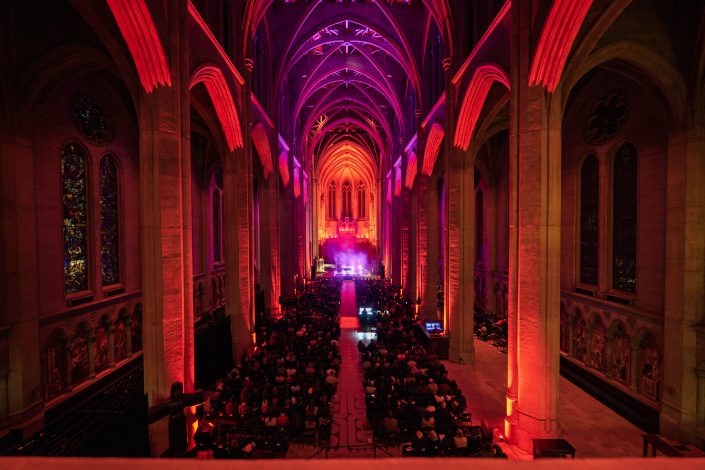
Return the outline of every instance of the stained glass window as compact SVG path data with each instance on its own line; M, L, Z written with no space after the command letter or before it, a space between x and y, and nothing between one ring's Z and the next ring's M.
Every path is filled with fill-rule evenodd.
M81 134L93 143L99 145L107 145L115 138L115 127L113 122L103 111L100 105L96 103L90 95L82 92L77 92L71 98L70 103L72 118L74 123Z
M63 147L61 161L63 216L64 284L64 293L71 294L85 290L89 288L88 276L88 240L87 207L86 163L83 152L76 143L71 143Z
M335 182L331 182L329 187L328 194L328 215L329 219L336 219L336 186Z
M365 184L361 181L358 185L358 218L362 219L366 218L366 207L365 188Z
M580 282L588 284L597 285L598 281L598 257L599 235L599 161L594 155L590 155L583 161L580 178Z
M343 198L342 211L343 211L342 216L343 218L347 217L352 218L352 186L349 181L345 181L342 186L342 194Z
M109 154L100 159L100 205L101 227L101 257L102 285L109 285L120 282L119 251L119 211L118 188L118 174L117 165L113 156Z
M221 198L219 190L213 190L213 237L214 259L216 263L222 261L221 238Z
M483 245L484 239L483 235L484 233L484 219L483 194L482 190L478 190L476 194L476 257L475 262L479 263L483 263L483 253L484 249Z
M612 272L612 287L618 290L632 293L636 291L637 273L636 264L637 230L637 149L631 144L625 143L618 151L614 159L613 174L613 249Z

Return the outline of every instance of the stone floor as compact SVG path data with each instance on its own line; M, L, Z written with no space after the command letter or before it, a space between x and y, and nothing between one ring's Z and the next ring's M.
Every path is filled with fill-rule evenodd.
M577 449L576 458L615 457L638 457L642 455L642 431L564 378L561 378L559 396L560 416L564 437ZM459 365L446 362L450 377L456 380L468 399L473 416L473 422L480 423L482 419L486 419L492 428L504 429L504 419L506 407L505 399L507 375L507 355L499 352L489 343L475 340L476 361L474 365ZM529 458L516 450L516 458Z

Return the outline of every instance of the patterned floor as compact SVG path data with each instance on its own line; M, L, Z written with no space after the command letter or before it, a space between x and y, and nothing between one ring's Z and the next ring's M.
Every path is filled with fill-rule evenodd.
M342 363L336 395L334 396L332 409L334 418L330 442L319 442L319 448L310 444L303 445L293 444L286 457L303 458L365 458L386 456L399 454L395 449L377 449L372 447L372 433L369 429L365 415L365 400L362 385L362 376L357 343L361 339L369 339L369 334L359 332L354 281L346 281L343 285L341 296L341 330L340 347Z

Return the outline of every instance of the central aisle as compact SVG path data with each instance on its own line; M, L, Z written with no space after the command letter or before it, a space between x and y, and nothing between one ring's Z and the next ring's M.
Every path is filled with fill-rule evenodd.
M341 290L341 294L340 317L342 333L345 334L345 329L356 329L359 327L359 323L357 313L357 305L355 289L355 281L349 280L343 282Z
M329 456L341 458L350 457L372 457L371 449L362 447L370 445L372 434L367 428L367 421L365 415L365 402L362 383L361 365L357 348L357 329L359 325L357 314L357 305L354 281L345 281L342 286L340 311L341 323L340 349L342 361L337 389L332 409L334 418L333 434L331 440L331 446L338 449L330 451Z

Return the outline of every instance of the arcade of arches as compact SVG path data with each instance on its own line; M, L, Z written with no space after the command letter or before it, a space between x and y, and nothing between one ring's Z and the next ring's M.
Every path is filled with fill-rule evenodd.
M508 443L530 454L533 438L561 437L561 373L620 412L643 430L701 447L705 444L705 5L698 1L635 0L7 0L0 5L0 444L20 442L51 422L75 398L136 369L150 406L164 402L176 381L189 393L208 385L255 346L259 326L280 315L314 276L386 277L415 307L420 321L440 324L452 367L471 368L480 358L478 324L504 325L507 375L494 387L506 403L503 433ZM198 334L215 322L219 336L206 349Z

